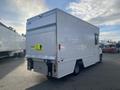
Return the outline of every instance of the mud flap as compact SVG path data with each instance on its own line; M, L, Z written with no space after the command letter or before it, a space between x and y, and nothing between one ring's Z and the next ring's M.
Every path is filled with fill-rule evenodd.
M47 61L48 71L48 75L46 76L52 77L52 63L49 61Z
M33 69L33 60L29 58L27 60L27 69L29 70Z

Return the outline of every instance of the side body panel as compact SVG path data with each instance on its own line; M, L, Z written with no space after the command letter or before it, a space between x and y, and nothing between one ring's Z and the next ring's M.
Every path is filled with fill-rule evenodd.
M94 64L99 61L99 49L98 45L95 45L95 34L99 34L99 30L98 28L94 26L89 24L89 23L83 21L60 10L58 10L57 13L57 41L58 45L61 45L61 49L59 50L58 51L58 61L59 59L58 68L58 77L61 77L71 73L75 70L74 69L76 62L77 59L82 59L84 67L87 67L93 64Z
M12 30L10 30L6 27L0 24L0 52L11 51L21 50L25 49L25 37L24 37L20 35L16 32L15 32Z

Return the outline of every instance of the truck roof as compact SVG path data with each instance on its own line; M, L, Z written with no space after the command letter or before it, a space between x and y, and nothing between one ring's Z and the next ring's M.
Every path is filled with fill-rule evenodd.
M13 31L13 32L17 33L15 30L14 31L12 27L10 27L6 26L6 25L1 22L0 21L0 25L1 25L9 30Z
M28 19L27 20L27 21L31 21L34 20L35 17L38 17L47 16L51 14L56 13L58 11L65 13L69 15L82 21L83 22L88 23L90 25L95 26L93 27L100 29L98 27L90 23L79 18L64 11L60 9L56 8L51 10L50 10L38 15L32 17Z

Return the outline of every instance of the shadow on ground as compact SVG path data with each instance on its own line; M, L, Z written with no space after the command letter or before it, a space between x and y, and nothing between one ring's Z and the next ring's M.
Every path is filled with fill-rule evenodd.
M117 62L115 61L120 62L120 58L117 58L118 59L116 60L113 59L117 59L115 58L114 58L110 60L106 60L108 59L106 57L103 61L103 63L97 64L85 69L78 75L77 76L69 75L60 79L57 79L47 80L43 82L28 88L25 90L120 90L120 63L115 63Z
M1 79L11 72L16 68L23 63L24 63L24 58L2 58L4 59L0 59L0 79Z

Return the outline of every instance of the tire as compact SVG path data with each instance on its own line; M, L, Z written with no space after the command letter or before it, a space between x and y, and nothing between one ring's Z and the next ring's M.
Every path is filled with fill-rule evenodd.
M19 53L18 56L19 57L24 57L24 54L23 53Z
M75 66L73 74L76 75L78 75L83 68L83 66L82 62L78 61L77 61Z
M13 57L16 58L17 57L17 53L14 53Z

